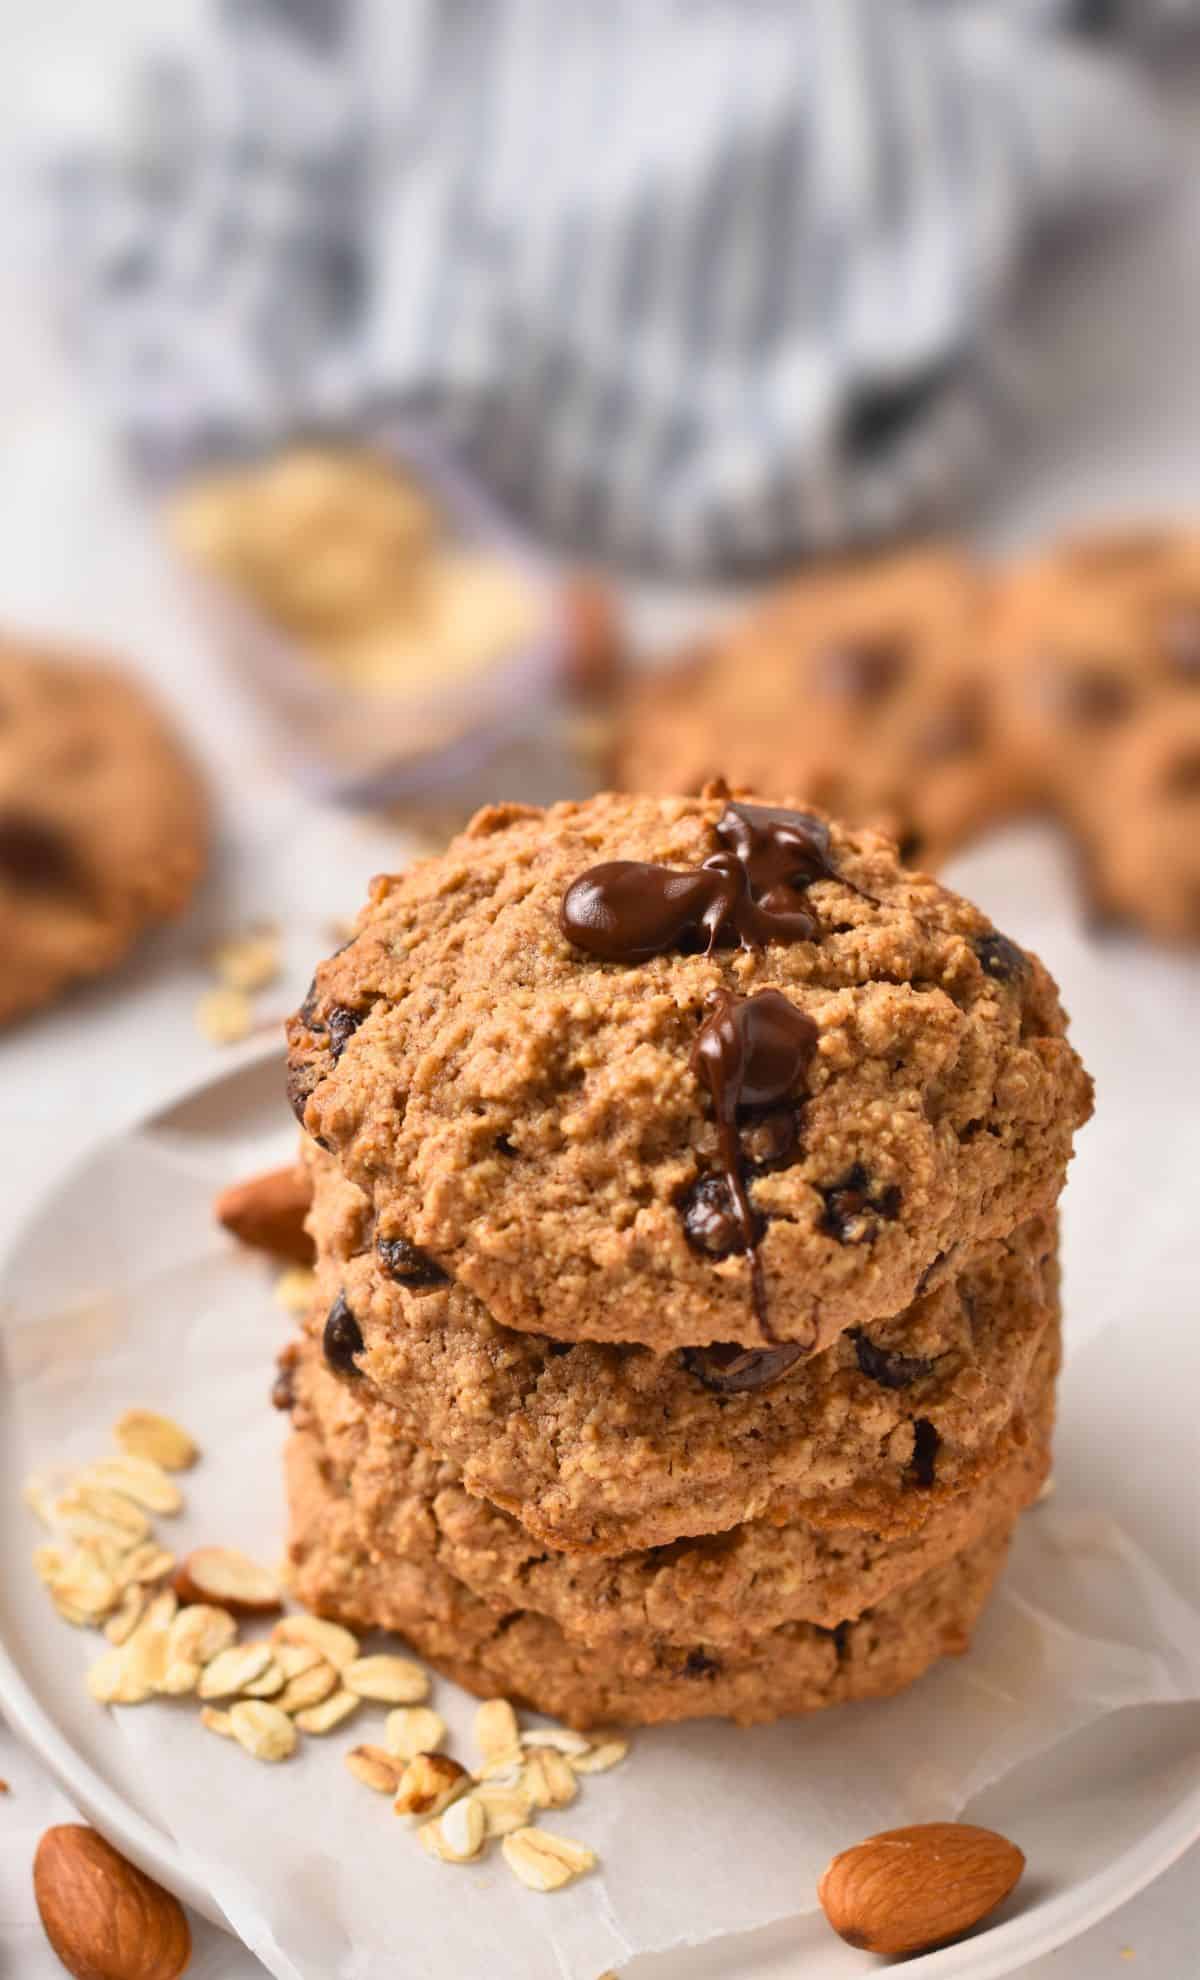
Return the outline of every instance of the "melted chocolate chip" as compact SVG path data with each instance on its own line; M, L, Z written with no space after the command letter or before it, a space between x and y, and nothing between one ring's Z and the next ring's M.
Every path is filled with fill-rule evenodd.
M728 1185L722 1176L711 1174L698 1177L682 1200L683 1225L686 1238L696 1249L712 1257L724 1257L745 1245L742 1232Z
M395 1281L411 1289L427 1288L448 1282L448 1276L434 1260L403 1237L378 1240L377 1251L387 1275Z
M714 828L721 847L696 868L674 869L650 863L622 860L604 863L587 870L565 891L560 912L561 931L573 945L605 961L638 962L669 950L702 943L707 950L735 939L745 948L814 938L818 925L802 896L816 879L839 877L830 856L829 832L820 820L807 814L768 807L729 803Z
M736 1344L721 1343L701 1348L688 1348L680 1351L682 1365L707 1388L722 1394L744 1393L764 1388L779 1380L807 1350L801 1344L787 1343L768 1349L746 1349Z
M1133 697L1129 683L1116 674L1099 667L1078 667L1054 672L1047 683L1047 693L1054 709L1070 721L1089 726L1108 725L1122 718L1131 708Z
M897 1185L890 1185L873 1194L869 1174L862 1164L855 1163L838 1183L820 1190L826 1204L820 1227L843 1245L862 1242L871 1234L865 1222L869 1212L881 1219L892 1221L899 1215L903 1195Z
M335 1005L329 1012L326 1023L330 1045L330 1054L334 1063L339 1059L347 1044L361 1024L366 1014L342 1005Z
M689 1652L683 1667L683 1675L690 1678L712 1678L719 1674L722 1667L719 1661L702 1648L695 1648Z
M72 847L57 828L29 814L12 809L0 810L0 879L22 892L42 894L68 892L78 887L81 879L80 869Z
M993 931L974 939L971 945L985 973L999 981L1008 983L1026 976L1029 969L1029 959L1016 943L997 931Z
M700 1029L690 1058L693 1070L710 1095L717 1125L722 1177L750 1266L754 1310L765 1337L772 1339L757 1247L760 1228L747 1191L738 1132L739 1109L767 1108L799 1093L820 1036L815 1022L776 990L765 990L743 999L723 990L715 993L710 1014Z
M354 1358L364 1350L364 1342L360 1327L347 1302L344 1293L340 1293L330 1311L325 1324L322 1341L323 1351L327 1363L339 1373L357 1377L361 1373Z
M886 1388L896 1390L906 1388L929 1373L933 1363L922 1357L908 1356L879 1346L859 1329L852 1332L859 1369L864 1375Z
M914 1419L914 1443L911 1464L912 1477L916 1485L923 1488L932 1487L935 1481L936 1456L940 1445L940 1436L932 1422L925 1418Z
M818 692L830 698L861 705L879 701L894 689L905 671L907 656L903 642L895 636L879 635L840 642L818 652L809 675Z

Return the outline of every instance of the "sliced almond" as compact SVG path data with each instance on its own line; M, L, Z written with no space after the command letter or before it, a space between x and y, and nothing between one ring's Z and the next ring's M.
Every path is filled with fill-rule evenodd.
M361 1698L393 1705L418 1704L427 1698L430 1687L428 1674L421 1666L410 1660L395 1655L380 1654L357 1658L343 1668L341 1674L343 1684Z
M182 1494L163 1468L152 1460L139 1456L123 1455L97 1461L80 1474L80 1484L114 1491L148 1511L164 1515L179 1513L183 1503Z
M429 1707L398 1707L389 1713L385 1725L385 1746L390 1755L406 1762L420 1752L435 1753L445 1740L446 1728L444 1720Z
M132 1456L146 1458L168 1471L186 1470L194 1464L199 1454L197 1446L189 1434L171 1418L148 1409L132 1408L124 1412L114 1427L115 1440L122 1451Z
M528 1824L534 1811L533 1803L523 1787L483 1783L472 1790L472 1798L478 1802L484 1813L487 1835L494 1838L507 1835Z
M206 1705L200 1710L200 1722L204 1728L223 1737L232 1739L234 1735L231 1714L228 1710Z
M193 1661L204 1667L220 1653L233 1645L237 1638L237 1622L226 1609L202 1603L188 1606L179 1611L170 1625L170 1654L173 1659Z
M535 1808L554 1808L568 1806L577 1797L578 1787L572 1767L562 1754L552 1748L542 1748L529 1753L522 1771L521 1784Z
M273 1704L258 1700L241 1700L230 1709L230 1720L233 1737L255 1758L270 1763L282 1762L293 1753L297 1744L297 1734L292 1721Z
M119 1606L104 1625L104 1634L113 1645L118 1646L126 1643L142 1619L148 1600L145 1589L132 1583L122 1593Z
M474 1720L474 1734L477 1743L486 1760L494 1760L517 1749L520 1742L520 1729L514 1708L506 1698L496 1698L486 1701L477 1708Z
M219 1653L204 1669L198 1685L199 1696L206 1700L236 1696L263 1674L272 1662L271 1647L266 1641L235 1645Z
M394 1805L397 1814L421 1818L435 1817L473 1784L466 1769L448 1755L422 1753L415 1756L404 1769Z
M189 1603L208 1602L236 1613L257 1614L268 1613L280 1607L280 1595L274 1576L236 1548L208 1547L194 1550L186 1558L177 1571L175 1585L181 1600Z
M419 1832L422 1843L429 1853L443 1861L457 1863L469 1861L478 1855L485 1841L486 1825L483 1809L469 1796L460 1799L447 1808L438 1818L422 1826Z
M316 1706L337 1688L340 1677L333 1666L323 1661L318 1661L311 1668L288 1680L277 1701L281 1709L290 1714L296 1714Z
M402 1769L393 1757L382 1748L372 1745L360 1745L350 1750L345 1756L345 1763L354 1776L376 1792L394 1795L398 1790Z
M597 1860L594 1852L585 1846L537 1827L525 1827L505 1837L501 1845L502 1854L515 1875L531 1890L549 1892L562 1887L594 1867Z
M361 1702L356 1695L344 1689L340 1688L318 1704L295 1714L294 1723L306 1734L319 1736L328 1733L350 1716L357 1710Z
M321 1656L339 1670L343 1670L359 1657L359 1643L352 1633L338 1624L306 1614L284 1616L274 1625L271 1635L272 1643L315 1647Z
M583 1753L571 1755L570 1764L576 1774L592 1774L604 1772L617 1765L627 1757L630 1745L625 1739L614 1737L589 1748Z

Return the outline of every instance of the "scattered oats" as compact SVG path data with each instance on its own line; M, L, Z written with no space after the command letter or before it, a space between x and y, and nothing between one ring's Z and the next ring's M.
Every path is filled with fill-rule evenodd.
M428 1852L443 1861L454 1863L466 1862L477 1856L482 1848L486 1832L484 1811L472 1797L465 1797L450 1805L440 1817L422 1826L419 1832L422 1843Z
M120 1592L114 1577L99 1565L90 1552L81 1548L69 1556L50 1585L55 1604L58 1608L82 1614L97 1623L112 1612L119 1600Z
M393 1705L419 1704L428 1697L430 1684L427 1672L413 1661L395 1655L379 1654L356 1658L341 1669L342 1681L347 1688L362 1698Z
M171 1418L148 1409L132 1408L124 1412L114 1427L113 1435L120 1449L129 1456L148 1459L168 1471L187 1470L199 1456L198 1448L188 1432Z
M199 1716L202 1726L214 1733L226 1738L234 1738L231 1712L207 1705L202 1708Z
M21 1497L27 1508L49 1529L55 1525L53 1511L54 1502L62 1488L62 1473L57 1480L47 1473L33 1473L25 1481L21 1490Z
M297 1734L292 1721L273 1704L258 1700L243 1700L234 1705L230 1712L231 1730L234 1738L255 1758L270 1763L286 1760L294 1751L297 1744Z
M376 1792L395 1795L399 1786L402 1769L388 1752L376 1745L359 1745L345 1755L345 1763L354 1776Z
M208 1700L237 1695L264 1673L272 1662L271 1647L265 1641L228 1647L207 1664L198 1686L199 1697Z
M399 1707L388 1714L385 1726L385 1743L388 1753L406 1762L420 1752L433 1753L440 1747L446 1736L445 1721L429 1707Z
M530 1730L521 1735L523 1745L528 1748L541 1748L552 1749L563 1755L570 1757L587 1752L591 1742L583 1736L566 1728L553 1727Z
M221 1652L231 1647L237 1640L237 1622L227 1610L208 1604L193 1604L179 1611L170 1625L170 1654L173 1660L195 1662L202 1666L207 1665Z
M628 1756L629 1742L623 1738L615 1737L599 1743L582 1754L572 1755L570 1763L575 1773L587 1775L604 1772L622 1762Z
M276 1661L272 1658L260 1676L243 1686L242 1695L249 1698L272 1698L278 1704L282 1703L279 1696L285 1688L285 1679Z
M280 1709L289 1714L296 1714L318 1705L338 1687L339 1677L335 1667L320 1659L310 1668L288 1680L277 1701Z
M78 1541L90 1538L105 1539L129 1549L150 1536L150 1524L142 1510L121 1494L101 1487L82 1485L72 1486L55 1501L53 1511L54 1522Z
M139 1631L157 1631L166 1634L176 1615L178 1606L176 1597L172 1589L162 1589L150 1599L138 1628Z
M44 1544L33 1550L33 1563L38 1577L45 1585L50 1586L64 1572L69 1556L66 1550L60 1546L52 1544Z
M307 1614L284 1616L274 1625L271 1635L272 1644L298 1645L315 1648L320 1656L339 1670L343 1670L359 1657L359 1644L352 1632L335 1623Z
M185 1696L195 1691L203 1672L203 1666L193 1661L177 1659L173 1662L169 1661L158 1689L166 1696Z
M139 1456L123 1455L119 1457L102 1459L87 1467L79 1476L79 1484L113 1490L145 1510L166 1515L178 1513L183 1505L182 1494L161 1466L152 1460Z
M402 1776L394 1805L397 1814L419 1817L434 1817L472 1785L472 1780L466 1769L448 1755L420 1753L407 1763Z
M163 1630L139 1631L125 1645L106 1651L87 1673L86 1686L91 1696L98 1702L106 1704L138 1704L146 1701L159 1690L166 1667L166 1636Z
M144 1588L135 1584L129 1584L121 1595L119 1606L104 1625L104 1634L113 1645L119 1646L125 1643L142 1620L148 1599Z
M273 1634L271 1638L274 1658L287 1681L298 1677L325 1661L316 1646L299 1644L293 1645L277 1643Z
M318 1704L297 1713L293 1722L306 1734L318 1736L329 1732L353 1713L361 1702L356 1695L344 1689L338 1689Z
M476 1777L479 1781L502 1787L514 1788L521 1782L524 1757L519 1747L505 1751L476 1771Z
M195 1011L196 1024L201 1033L214 1044L227 1045L239 1043L249 1036L253 1027L253 1011L249 998L243 991L223 986L207 991L198 1001Z
M304 1315L312 1303L316 1282L315 1272L309 1267L296 1265L283 1270L274 1283L274 1300L284 1310L295 1315Z
M535 1808L568 1806L576 1797L578 1787L572 1767L563 1755L553 1748L537 1749L528 1756L522 1774L522 1785Z
M149 1584L162 1579L175 1568L175 1556L151 1539L136 1547L124 1556L119 1571L119 1579L123 1585L138 1584Z
M472 1797L484 1811L487 1836L501 1837L512 1833L527 1824L535 1809L530 1797L521 1785L503 1786L493 1783L484 1783L472 1790Z
M264 1613L277 1609L281 1602L275 1577L237 1548L213 1546L193 1550L181 1564L175 1583L186 1601L192 1602L207 1601L235 1612Z
M477 1743L486 1760L494 1761L519 1749L520 1731L515 1711L510 1702L503 1698L495 1698L486 1701L478 1707L474 1720L474 1734Z
M278 931L271 924L263 924L240 935L228 938L218 945L212 956L213 968L221 983L230 990L251 993L267 987L280 976L280 943Z
M531 1890L549 1892L562 1887L594 1867L597 1860L594 1852L580 1844L537 1827L526 1827L506 1836L501 1843L502 1854L517 1878Z

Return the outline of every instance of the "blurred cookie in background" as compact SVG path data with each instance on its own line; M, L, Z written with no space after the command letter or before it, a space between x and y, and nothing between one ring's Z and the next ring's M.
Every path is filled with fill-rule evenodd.
M1076 792L1074 821L1079 837L1082 875L1090 907L1101 920L1136 926L1162 941L1181 943L1200 939L1200 695L1185 707L1167 701L1125 726L1102 779Z
M934 868L959 844L1011 808L1018 779L995 733L987 680L979 661L982 622L990 606L991 582L966 556L950 546L935 546L871 561L841 564L792 581L683 665L646 681L629 697L616 746L616 776L621 787L650 792L699 791L714 775L761 794L790 791L857 824L879 826L894 835L907 862Z
M188 904L204 866L207 837L206 803L197 772L144 690L106 663L9 638L0 642L0 1023L6 1023L50 1000L73 982L114 967L147 925L179 913Z

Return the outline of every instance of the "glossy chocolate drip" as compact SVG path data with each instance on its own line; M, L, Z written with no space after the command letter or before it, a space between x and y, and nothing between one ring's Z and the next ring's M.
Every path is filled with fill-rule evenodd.
M560 913L561 930L573 945L605 961L638 962L693 941L701 941L709 953L720 942L736 939L745 948L760 948L772 941L807 941L818 933L818 924L802 896L816 879L839 877L830 855L829 830L814 816L769 807L729 803L714 828L721 847L696 868L675 869L651 863L620 860L587 869L566 891Z
M797 1094L806 1074L819 1036L817 1025L777 990L765 990L743 999L723 990L716 992L710 1013L699 1031L691 1056L691 1066L711 1097L718 1134L721 1171L750 1269L754 1312L766 1340L774 1340L767 1317L765 1287L758 1248L758 1226L747 1188L738 1128L739 1109L769 1107Z

